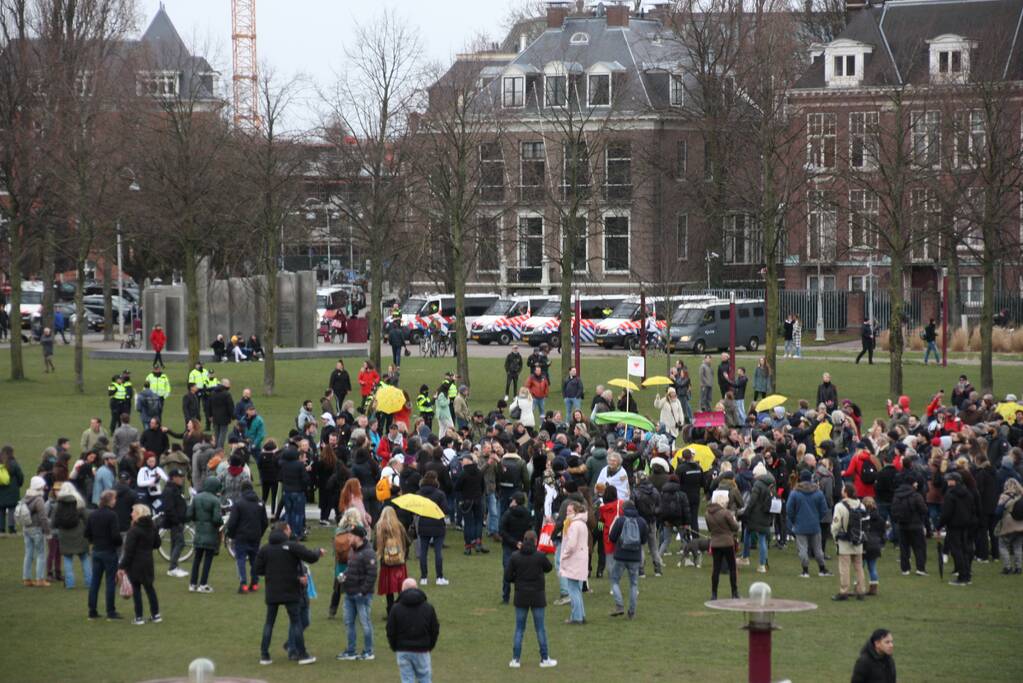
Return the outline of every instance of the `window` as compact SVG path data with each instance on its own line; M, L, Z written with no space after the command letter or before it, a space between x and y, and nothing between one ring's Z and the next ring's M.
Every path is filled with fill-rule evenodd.
M612 142L608 144L606 152L606 186L605 195L607 200L616 200L629 199L631 195L631 143L626 142Z
M921 189L915 189L911 191L910 202L910 216L911 220L910 235L910 258L914 261L932 261L938 258L937 240L935 234L940 222L938 203L933 192Z
M545 155L543 142L522 142L521 148L520 194L521 200L533 200L542 198L544 190L545 176Z
M562 190L563 198L567 200L577 197L582 198L587 195L590 185L590 162L587 144L584 140L576 143L565 143L563 147L563 167Z
M677 143L676 160L676 178L683 178L687 172L688 160L687 140L682 140Z
M719 311L719 320L730 320L730 308L724 308Z
M571 36L570 40L570 44L575 45L584 45L588 44L589 40L588 35L583 32L576 32Z
M518 218L518 254L519 280L526 282L540 282L543 265L544 249L544 233L543 218L539 216L525 215Z
M504 197L505 171L502 146L498 142L485 142L480 145L480 197L482 201L502 201Z
M170 98L178 96L179 92L180 76L177 72L161 71L163 72L140 72L137 81L137 94L160 98Z
M676 257L678 261L686 261L688 258L688 214L679 214L676 227Z
M912 144L915 163L921 166L936 167L940 165L941 132L940 111L918 111L911 113Z
M82 97L88 97L93 95L95 90L95 74L90 70L83 70L76 75L75 82L75 95Z
M587 263L588 259L587 248L587 221L585 216L577 216L573 218L569 217L563 220L562 237L562 257L567 256L570 250L569 243L570 236L575 242L571 257L573 271L577 273L587 273ZM572 227L573 222L575 227L573 232Z
M961 276L959 282L960 296L962 301L967 304L978 305L983 302L984 277L980 275Z
M499 272L501 263L500 230L501 216L494 215L480 216L477 228L477 272L482 273L488 273Z
M684 97L685 93L684 82L684 76L681 74L670 74L670 105L676 107L680 107L684 105Z
M590 74L587 79L588 95L587 101L590 106L610 106L611 100L611 74Z
M714 160L712 148L709 140L704 140L704 181L712 181L714 177Z
M835 164L837 117L835 113L809 113L807 121L807 166L812 169L822 169L833 168Z
M984 115L983 110L969 110L958 114L956 142L956 165L963 167L972 167L984 163L987 148Z
M879 213L879 202L877 194L863 190L849 190L849 214L848 218L849 246L853 249L873 249L877 247L878 238L877 234Z
M878 276L858 275L851 275L848 279L848 287L849 291L868 292L878 292Z
M630 220L628 216L616 215L606 215L604 219L604 272L628 272L630 268L630 256L629 252L630 244Z
M503 106L506 108L521 108L525 106L525 76L508 76L503 79Z
M724 262L732 264L751 264L763 262L763 242L762 233L757 223L750 214L736 213L724 217Z
M808 258L813 261L827 261L836 259L836 236L837 214L829 199L828 193L823 190L810 190L808 194L808 229L807 250Z
M855 112L849 114L849 127L850 147L849 151L851 167L860 169L877 167L877 140L878 112Z
M963 70L962 65L963 63L961 50L942 50L938 52L938 72L941 74L960 74Z
M833 74L837 77L856 77L856 59L855 55L839 55L833 57Z
M945 34L927 41L929 46L929 67L932 80L938 82L963 82L967 78L970 67L971 52L977 48L978 43L961 35L951 34Z
M958 251L978 252L982 250L984 245L983 234L981 227L985 217L985 189L981 187L970 187L967 191L966 201L956 208L956 233L957 247Z
M547 75L545 78L545 107L564 107L567 103L567 75Z
M836 279L834 275L822 275L819 277L815 274L807 276L807 288L810 290L815 292L819 289L822 291L834 291L836 288Z

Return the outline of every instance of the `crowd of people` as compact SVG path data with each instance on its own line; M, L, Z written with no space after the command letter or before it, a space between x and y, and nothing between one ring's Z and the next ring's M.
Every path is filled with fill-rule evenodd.
M681 360L670 372L671 385L656 397L656 430L646 431L623 423L600 425L595 417L612 409L635 411L634 397L598 385L587 404L583 382L574 369L562 386L565 411L549 405L549 364L542 349L524 361L514 347L504 364L515 399L472 411L469 391L452 372L394 410L380 410L381 386L400 388L397 366L381 377L367 360L353 382L339 359L318 402L303 401L287 437L271 438L248 388L236 403L230 382L197 364L189 373L180 434L163 425L163 402L171 391L158 363L135 401L146 429L132 427L124 373L114 383L110 400L117 427L110 436L97 416L82 433L76 457L67 438L45 450L21 497L26 475L9 446L0 451L0 522L12 533L17 519L25 540L24 585L43 588L56 579L75 587L74 560L79 559L89 591L88 617L99 618L98 594L105 581L107 618L119 619L114 600L117 582L125 579L135 602L135 624L144 624L142 592L148 600L151 621L160 621L153 557L164 529L170 545L167 575L189 579L189 591L211 594L210 569L227 536L236 556L239 594L263 591L268 605L260 661L271 663L269 643L280 606L288 613L288 658L305 664L316 660L305 649L313 565L324 553L303 546L309 534L306 506L318 500L320 526L335 525L330 618L342 607L348 641L338 660L374 659L373 595L384 597L388 639L406 681L429 680L430 657L440 632L436 614L426 597L432 556L434 585L445 590L444 551L448 534L460 529L466 557L501 549L501 599L516 608L511 667L520 667L527 618L531 613L542 667L556 666L547 642L545 574L556 573L558 592L552 604L568 606L567 626L586 626L595 581L608 576L613 618L634 619L638 609L639 579L649 570L661 577L674 543L679 543L679 566L700 565L707 552L712 558L709 598L739 597L738 567L755 564L757 574L772 572L769 555L794 543L804 579L814 561L818 576L831 577L828 561L839 568L835 602L881 595L881 553L889 543L898 550L901 574L926 576L949 555L952 586L970 586L973 563L1001 559L1003 575L1020 575L1023 560L1023 409L1005 417L993 397L977 392L965 376L915 410L904 395L871 421L825 373L814 398L757 410L769 386L766 363L756 364L753 401L745 405L746 371L732 373L726 354L715 372L710 355L703 359L696 388ZM891 634L882 629L872 634L856 666L856 681L895 681ZM696 427L692 402L725 415L724 427ZM191 570L179 566L186 524L195 530ZM439 519L402 502L407 495L440 509ZM939 539L937 557L928 553L927 538ZM728 590L719 595L720 575L727 574ZM418 558L418 583L408 567Z

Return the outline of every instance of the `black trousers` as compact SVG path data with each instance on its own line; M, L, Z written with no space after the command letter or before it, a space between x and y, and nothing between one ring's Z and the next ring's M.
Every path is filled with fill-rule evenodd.
M149 604L151 616L155 616L160 613L158 600L156 592L151 581L140 582L132 580L134 610L136 619L143 619L143 604L142 591L144 588Z
M873 357L874 345L871 343L861 341L862 348L859 354L856 359L856 363L859 363L864 354L868 354L868 363L871 364L873 363Z
M711 581L712 585L712 594L716 597L718 590L720 574L724 565L727 565L729 574L730 586L733 595L737 593L737 569L735 551L734 547L712 548L713 568Z
M947 528L945 541L947 553L952 557L959 582L967 582L972 579L973 539L972 530L960 528Z
M519 375L517 374L506 373L506 382L504 390L504 395L511 397L516 395L518 388L518 381Z
M926 540L923 528L914 529L910 530L900 526L899 533L900 563L900 569L904 572L910 571L910 552L911 549L915 559L916 569L919 571L926 571Z

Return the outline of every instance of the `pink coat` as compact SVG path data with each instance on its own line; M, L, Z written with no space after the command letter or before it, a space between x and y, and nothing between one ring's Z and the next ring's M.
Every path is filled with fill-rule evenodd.
M567 579L583 581L587 578L589 559L589 548L588 544L589 532L586 522L587 518L586 512L573 514L569 518L571 522L562 540L559 575Z

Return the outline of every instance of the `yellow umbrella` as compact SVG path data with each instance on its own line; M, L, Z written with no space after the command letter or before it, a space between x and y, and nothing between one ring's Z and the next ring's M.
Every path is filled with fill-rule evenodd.
M715 458L712 450L707 445L695 443L686 445L676 451L671 462L673 470L677 465L678 461L682 456L683 450L688 449L694 453L694 461L698 463L704 472L708 471L713 465Z
M761 412L770 410L785 403L787 399L785 396L778 394L772 394L762 399L756 403L755 408L756 412Z
M1001 417L1008 422L1014 422L1016 412L1023 411L1023 405L1017 402L1003 402L996 405L996 410Z
M394 505L414 514L424 517L435 519L444 519L444 512L437 504L427 497L416 494L404 494L391 500Z
M646 387L655 386L671 385L673 383L671 379L665 376L651 376L642 382L642 386Z
M377 410L387 414L394 414L401 410L405 405L406 401L404 393L398 388L387 384L381 384L376 393L375 397Z
M824 455L820 447L821 443L832 438L832 426L831 422L826 420L817 426L814 431L814 442L817 448L817 455Z
M607 382L607 385L625 389L632 391L639 391L640 387L628 379L613 379Z

